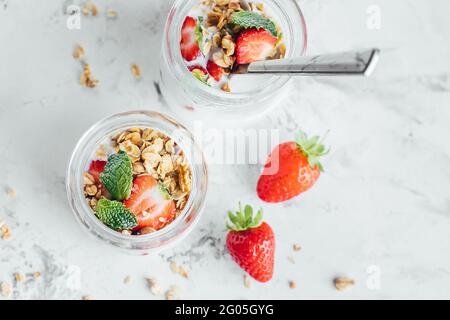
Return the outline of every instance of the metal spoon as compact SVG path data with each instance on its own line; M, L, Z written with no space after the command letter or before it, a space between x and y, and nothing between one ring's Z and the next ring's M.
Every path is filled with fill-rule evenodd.
M370 76L374 70L379 58L380 49L373 48L373 49L311 56L300 57L284 59L269 60L251 63L247 65L240 65L232 72L235 74L271 74L297 76L306 76L310 75L319 76L342 75L355 75Z

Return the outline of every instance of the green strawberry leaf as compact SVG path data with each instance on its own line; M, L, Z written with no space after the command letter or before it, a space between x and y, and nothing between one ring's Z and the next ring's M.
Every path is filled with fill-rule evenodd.
M243 211L240 202L239 204L239 210L235 213L228 211L228 218L231 223L226 223L227 229L231 231L243 231L247 230L251 228L255 228L259 227L262 221L262 209L259 209L255 216L253 214L254 210L250 205L246 205Z
M271 20L261 15L256 12L250 11L239 11L232 14L231 19L231 23L239 26L245 29L254 28L261 29L265 29L270 32L273 36L277 37L277 31L275 23Z
M253 209L250 205L246 205L244 209L245 217L245 222L246 224L250 224L252 222L253 214Z
M322 143L325 137L321 139L317 136L311 137L313 138L308 138L304 132L300 132L296 142L305 156L307 157L309 166L312 168L317 167L322 172L325 170L319 160L323 156L329 153L330 149L325 147Z
M106 225L115 230L127 230L132 229L138 225L137 219L134 214L119 201L113 201L103 198L98 201L96 208L96 214L99 219Z
M101 182L109 192L114 200L118 200L121 201L126 199L130 196L133 180L132 167L132 163L129 157L124 151L120 151L118 154L114 154L109 157L106 165L100 177Z

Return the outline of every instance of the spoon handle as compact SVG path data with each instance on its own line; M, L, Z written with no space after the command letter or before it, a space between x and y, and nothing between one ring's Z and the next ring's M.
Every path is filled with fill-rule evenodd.
M326 76L335 75L359 75L370 76L374 69L379 57L379 49L374 48L366 50L345 52L313 56L309 56L286 59L270 60L251 63L248 67L247 73L252 74L257 73L287 75L295 76L308 75Z

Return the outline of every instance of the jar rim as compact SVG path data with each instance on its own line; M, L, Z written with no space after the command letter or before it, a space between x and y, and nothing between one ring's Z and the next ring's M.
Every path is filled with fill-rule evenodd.
M167 237L167 241L180 235L186 235L196 225L204 209L208 180L207 168L204 156L189 130L173 118L155 111L130 111L112 115L102 119L91 126L78 141L74 149L69 162L66 178L66 190L69 203L78 221L92 234L111 244L121 247L121 244L135 245L144 244ZM190 196L186 205L179 216L167 226L153 233L138 236L123 234L111 229L98 219L88 205L83 194L82 175L86 164L79 160L87 159L95 151L90 147L99 146L97 142L106 138L113 131L126 130L124 129L140 126L132 117L143 117L172 126L186 137L188 141L181 143L166 131L149 123L143 127L151 128L162 132L178 143L184 151L188 142L193 149L192 152L199 152L195 155L198 167L193 158L188 159L192 172L192 188ZM187 219L194 208L199 212L188 226L189 230L183 229L181 233L177 234L182 223ZM202 195L196 184L200 182L205 186ZM128 122L119 122L106 132L102 132L118 121L123 121L128 117ZM193 157L189 152L184 152L189 157ZM146 120L140 120L142 124ZM95 139L95 143L89 142Z
M173 39L178 39L173 43L179 43L180 37L180 31L184 18L191 7L191 3L200 1L198 0L176 0L169 12L164 31L163 52L163 63L167 63L168 69L173 71L176 81L182 81L191 75L182 58L180 50L172 50L172 45ZM260 86L254 89L254 92L226 92L205 85L199 81L193 81L191 85L197 91L196 95L208 101L222 102L226 108L233 104L240 105L244 101L251 101L261 97L273 94L273 92L282 88L290 81L290 76L275 76L271 77L268 81L264 82L264 86ZM278 0L264 0L274 3L287 20L291 31L295 28L300 27L302 39L297 39L293 37L289 40L293 43L289 47L293 48L287 52L286 57L302 56L306 53L308 37L306 23L304 16L299 4L294 0L284 0L285 2ZM292 26L290 15L295 14L300 23L300 26ZM288 13L283 6L288 4L293 5L295 9L295 13Z

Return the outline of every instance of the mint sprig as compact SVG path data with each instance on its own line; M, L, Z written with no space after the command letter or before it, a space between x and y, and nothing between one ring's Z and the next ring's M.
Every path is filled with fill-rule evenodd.
M134 214L119 201L113 201L103 198L98 201L96 208L96 214L99 219L106 225L115 230L127 230L135 228L138 224L137 220Z
M101 182L109 192L114 200L118 200L121 201L126 199L130 196L131 192L132 184L133 180L132 167L132 163L129 157L124 151L120 151L118 154L114 154L109 157L104 169L100 177Z
M245 29L255 28L260 29L265 29L271 33L275 38L278 35L277 30L275 23L271 20L261 15L256 12L250 11L239 11L232 14L231 19L231 23L239 26Z

